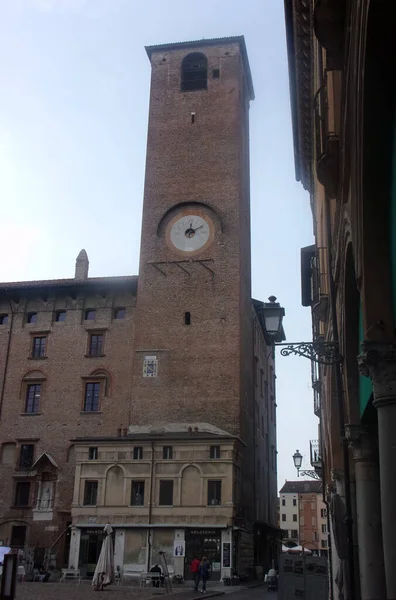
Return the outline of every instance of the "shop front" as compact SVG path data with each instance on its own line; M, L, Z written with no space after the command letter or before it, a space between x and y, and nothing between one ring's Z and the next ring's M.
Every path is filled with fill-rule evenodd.
M194 529L185 529L185 551L184 574L185 579L193 579L190 570L191 561L195 558L201 559L206 555L211 565L211 580L218 581L221 577L221 543L222 533L220 529Z
M104 538L103 527L98 528L85 528L81 530L80 539L80 547L78 563L78 567L83 577L92 577L94 573ZM115 539L115 533L113 530L113 544Z

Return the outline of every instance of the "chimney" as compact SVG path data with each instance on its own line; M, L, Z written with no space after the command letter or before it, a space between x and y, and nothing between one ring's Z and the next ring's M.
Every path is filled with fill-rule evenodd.
M80 281L88 279L89 262L88 257L86 252L83 248L79 254L76 260L75 271L75 279Z

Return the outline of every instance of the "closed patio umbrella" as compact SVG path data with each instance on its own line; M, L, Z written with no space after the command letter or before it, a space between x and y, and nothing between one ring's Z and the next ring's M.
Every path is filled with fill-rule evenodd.
M335 579L338 589L338 600L353 600L348 598L348 579L349 575L348 570L348 563L347 559L348 555L348 531L345 519L346 515L345 506L341 496L337 494L333 494L331 498L330 505L331 516L334 541L335 546L340 562Z
M4 559L4 555L8 554L10 552L11 548L6 546L0 546L0 562L3 563Z
M98 561L95 570L92 582L93 589L97 591L103 590L104 587L111 584L114 579L114 553L112 535L113 530L109 523L104 528L105 537L103 541Z

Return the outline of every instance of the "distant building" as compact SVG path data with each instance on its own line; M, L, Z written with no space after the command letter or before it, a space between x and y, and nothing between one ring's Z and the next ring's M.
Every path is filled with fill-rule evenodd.
M286 481L280 491L280 527L283 531L283 543L287 545L295 543L304 547L320 555L327 554L328 546L327 515L326 505L323 501L322 488L322 483L319 481Z

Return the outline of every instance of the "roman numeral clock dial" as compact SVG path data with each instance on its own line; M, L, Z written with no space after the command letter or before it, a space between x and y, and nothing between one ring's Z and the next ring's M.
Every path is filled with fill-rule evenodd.
M199 215L187 214L173 219L168 228L168 239L173 247L180 252L190 255L202 250L208 246L213 236L213 226L208 219L206 219Z

